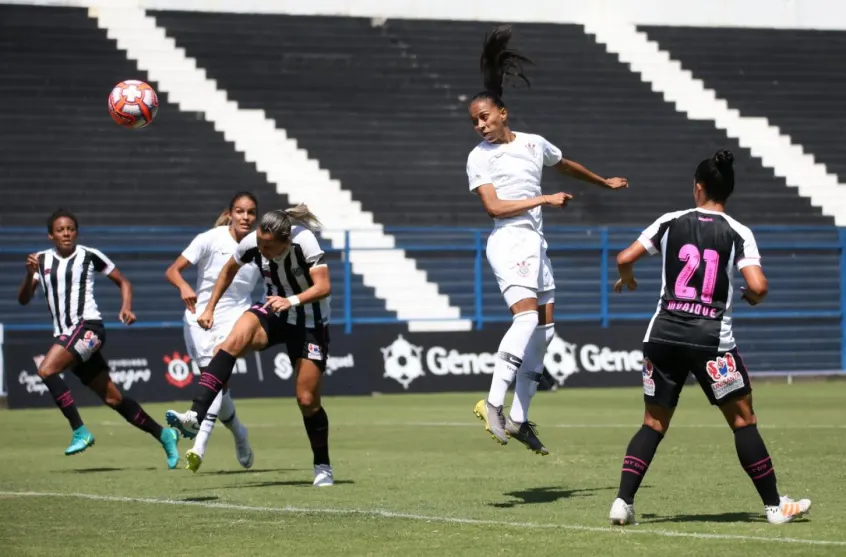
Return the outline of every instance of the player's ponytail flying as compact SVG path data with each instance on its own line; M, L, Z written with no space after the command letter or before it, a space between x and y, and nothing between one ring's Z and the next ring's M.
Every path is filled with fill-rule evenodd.
M480 67L483 79L484 91L479 93L472 98L470 103L482 99L487 99L494 103L498 108L506 108L502 99L506 79L510 76L518 78L530 86L530 82L523 72L523 63L534 64L530 59L508 48L512 33L510 25L502 25L495 28L490 35L486 35L482 54L480 60Z

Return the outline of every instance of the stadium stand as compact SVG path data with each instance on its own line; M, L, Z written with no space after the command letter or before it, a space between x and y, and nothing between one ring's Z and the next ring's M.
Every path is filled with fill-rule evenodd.
M476 140L466 115L466 99L479 90L478 57L482 40L492 23L398 20L375 23L369 19L151 11L170 36L242 107L264 110L384 225L490 227L489 219L466 189L465 159ZM508 90L506 99L512 109L514 128L540 133L557 143L568 156L606 175L627 175L633 186L629 192L613 193L547 176L546 186L574 192L578 200L566 212L546 212L547 225L607 225L641 227L662 213L691 205L692 170L697 162L722 147L731 148L738 157L739 190L729 209L745 223L830 226L821 232L772 233L761 236L770 275L776 285L766 308L783 313L807 308L832 315L839 311L839 258L832 221L709 123L687 120L575 25L517 25L517 46L538 64L529 69L534 88ZM97 79L73 80L74 108L67 135L52 134L38 152L67 153L64 174L29 161L44 161L27 150L10 162L3 182L20 189L36 183L50 196L28 201L29 214L16 206L0 209L0 225L31 224L65 195L77 200L81 189L94 199L98 215L91 223L207 225L231 190L229 183L276 195L266 183L204 120L170 107L163 95L159 121L137 134L118 129L105 117L105 94L116 81L139 73L80 9L2 7L3 45L19 55L2 57L9 74L24 76L6 89L17 100L0 108L0 118L15 124L22 146L42 128L17 116L27 94L58 98L43 79L68 74L55 42L26 37L76 33L72 48L86 49L85 64ZM840 323L798 324L742 320L743 334L750 337L746 357L758 368L832 368L840 366ZM602 306L601 253L596 232L559 231L548 234L559 280L558 312L563 318L595 320ZM466 318L475 316L473 233L432 231L424 244L448 251L413 251L416 260ZM126 260L140 261L130 274L149 294L145 307L165 307L157 301L173 294L163 282L152 288L164 270L165 258L135 255ZM650 261L638 295L606 301L612 311L634 316L652 310L658 286L655 261ZM356 316L389 316L367 287L357 281L353 286ZM486 318L507 316L486 262L482 294ZM187 187L208 193L208 208L181 219ZM18 257L3 256L8 269L0 289L6 301L17 280ZM609 265L615 250L635 237L633 230L610 237ZM790 247L800 239L826 247L799 253ZM169 303L155 319L178 319L179 306ZM395 231L401 247L413 246L419 236ZM29 61L37 60L43 76L26 79ZM72 191L52 186L61 176L78 185ZM772 330L789 331L791 342L784 343ZM32 321L30 314L15 314L12 322ZM121 212L101 210L123 206L130 215L120 219ZM807 286L807 275L819 278L813 289ZM27 18L27 10L41 10L38 18ZM102 79L104 65L113 77Z

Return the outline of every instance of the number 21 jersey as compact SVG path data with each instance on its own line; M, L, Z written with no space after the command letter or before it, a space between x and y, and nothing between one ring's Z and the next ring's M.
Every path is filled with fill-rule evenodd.
M760 257L755 239L750 229L724 213L698 208L664 214L645 230L638 239L650 255L661 254L663 259L661 294L656 311L649 324L643 341L684 345L696 348L724 352L736 347L732 329L733 266L739 270L751 265L760 266Z

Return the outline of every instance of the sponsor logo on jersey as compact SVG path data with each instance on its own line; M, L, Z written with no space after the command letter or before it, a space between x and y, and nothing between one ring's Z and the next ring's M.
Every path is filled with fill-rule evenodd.
M536 151L536 145L533 143L527 143L526 146L528 150L534 158L537 154Z
M414 345L400 335L391 345L381 349L384 361L384 377L395 380L407 390L413 381L427 374L434 376L493 374L497 354L488 352L466 353L441 346L426 347ZM643 355L640 350L618 351L592 344L586 344L580 347L555 335L549 346L543 365L557 383L563 386L568 377L582 370L589 372L634 372L642 370Z
M531 273L531 268L529 263L525 261L521 261L515 265L515 269L518 275L522 277L526 277Z
M741 389L745 386L743 376L737 369L737 365L733 355L728 352L722 357L719 357L706 363L706 370L709 376L714 382L711 387L717 400L721 399L731 392Z
M323 361L323 354L321 349L319 345L312 343L308 343L307 348L307 358L312 360Z
M86 330L83 336L75 342L73 347L82 360L84 362L89 360L99 348L101 346L102 342L97 334L90 330Z

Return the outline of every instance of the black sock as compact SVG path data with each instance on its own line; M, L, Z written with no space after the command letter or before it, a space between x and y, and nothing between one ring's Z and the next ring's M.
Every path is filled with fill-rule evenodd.
M330 465L328 445L329 426L328 417L322 406L316 413L310 416L303 416L303 422L310 442L314 457L313 463L315 466L321 464Z
M162 431L162 426L149 416L135 400L127 397L123 397L122 401L117 405L112 408L123 416L126 421L138 428L152 435L156 440L160 440Z
M197 413L197 422L201 423L215 398L232 375L232 371L236 362L236 357L228 353L220 349L200 376L191 410Z
M71 393L67 385L59 374L54 374L41 380L48 389L56 404L70 424L70 427L74 430L84 425L76 407Z
M751 479L763 502L767 506L779 506L780 502L774 469L772 462L765 445L756 425L750 425L734 430L734 435L737 454L741 464Z
M627 448L622 467L620 485L617 497L622 499L628 504L632 504L636 493L662 439L664 435L649 427L644 424L639 431L632 438Z

